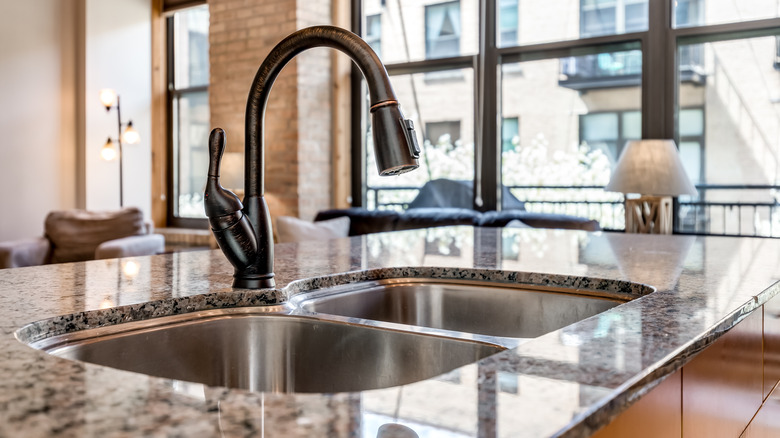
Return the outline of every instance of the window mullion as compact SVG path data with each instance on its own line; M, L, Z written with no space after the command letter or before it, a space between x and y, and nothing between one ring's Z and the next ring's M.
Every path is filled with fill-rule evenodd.
M675 111L674 107L676 88L676 51L675 42L671 35L671 2L667 1L648 2L648 28L647 37L642 40L643 59L642 110L642 138L674 138Z
M500 205L500 157L497 146L497 134L499 130L498 114L500 101L498 86L498 62L496 32L496 0L488 0L480 2L479 19L479 40L480 44L475 75L476 104L475 119L476 139L475 158L474 193L474 208L481 211L498 210Z

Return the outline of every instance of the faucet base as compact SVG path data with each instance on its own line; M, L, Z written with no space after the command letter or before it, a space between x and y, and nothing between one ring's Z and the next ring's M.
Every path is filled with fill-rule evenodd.
M272 272L271 274L257 277L245 278L247 277L235 277L233 283L234 288L260 289L273 288L275 287L274 275Z

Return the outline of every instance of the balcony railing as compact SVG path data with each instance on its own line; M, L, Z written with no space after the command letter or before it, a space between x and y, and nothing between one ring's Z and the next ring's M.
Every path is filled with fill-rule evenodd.
M686 234L768 237L780 238L780 185L709 185L696 185L699 192L698 198L681 197L676 204L675 232ZM617 231L625 229L624 214L624 199L622 193L606 192L602 186L508 186L514 196L525 203L526 210L533 212L574 215L597 220L603 229ZM368 208L404 210L418 193L419 187L368 187Z
M642 61L642 54L640 50L626 52L604 53L572 57L561 58L559 86L578 90L582 89L636 86L641 85Z
M642 52L637 50L619 52L595 54L561 58L560 63L560 75L558 84L563 87L579 90L606 88L640 86L642 70ZM700 83L705 80L703 44L679 46L678 60L681 81Z

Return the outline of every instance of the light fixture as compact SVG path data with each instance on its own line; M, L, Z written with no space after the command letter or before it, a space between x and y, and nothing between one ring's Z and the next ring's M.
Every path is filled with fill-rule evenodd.
M124 132L122 128L120 100L119 95L112 89L102 89L100 92L100 101L105 107L107 112L116 107L117 112L118 136L115 141L110 136L108 140L102 148L100 153L102 158L108 162L118 157L119 161L119 202L121 208L123 205L123 152L122 147L124 142L128 144L136 144L140 142L140 136L137 130L133 126L132 121L127 122Z
M135 130L133 126L132 121L129 121L125 130L123 134L123 139L125 143L130 144L136 144L140 142L140 136L137 130Z
M114 160L117 156L117 150L112 139L109 137L104 145L101 149L100 155L102 159L106 161L110 161Z
M118 99L116 92L112 89L101 89L100 92L100 101L106 108L108 110L117 103Z
M680 160L674 140L638 140L627 142L608 185L604 188L609 191L621 192L627 194L640 194L639 198L630 198L626 195L625 206L626 232L664 234L672 234L672 197L682 195L696 195L697 191L689 179Z

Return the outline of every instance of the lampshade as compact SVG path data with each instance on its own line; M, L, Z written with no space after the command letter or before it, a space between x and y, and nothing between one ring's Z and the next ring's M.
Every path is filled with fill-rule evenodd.
M100 89L100 100L103 105L108 109L115 105L117 100L117 96L116 92L112 89Z
M681 163L677 149L673 140L637 140L635 141L628 141L619 159L606 190L625 193L637 193L643 195L667 196L690 195L696 195L697 191L689 179Z
M109 137L107 141L103 146L100 153L101 158L106 161L110 161L116 158L118 154L113 142Z
M132 121L130 121L127 126L123 134L122 138L125 143L130 144L137 144L140 140L140 136L137 130L133 126Z

